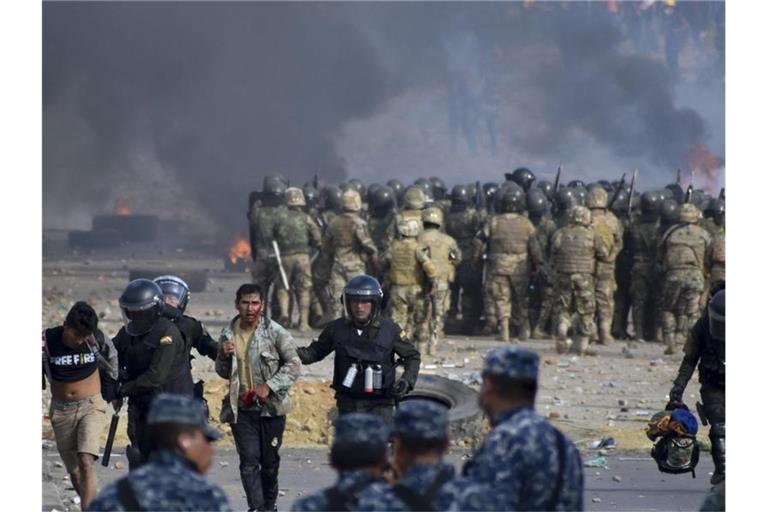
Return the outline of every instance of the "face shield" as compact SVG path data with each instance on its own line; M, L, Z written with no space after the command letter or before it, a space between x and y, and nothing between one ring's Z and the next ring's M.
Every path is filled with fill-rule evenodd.
M127 333L132 336L140 336L150 331L154 326L159 318L160 310L160 305L153 303L146 308L135 310L129 310L121 306L121 311L124 324Z
M161 288L165 302L169 304L183 312L188 304L189 298L189 288L185 282L176 276L160 276L153 281Z

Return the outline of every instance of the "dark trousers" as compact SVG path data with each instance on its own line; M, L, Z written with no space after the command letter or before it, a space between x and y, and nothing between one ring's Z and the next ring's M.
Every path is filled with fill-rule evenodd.
M341 415L355 412L368 413L381 417L388 426L391 426L393 422L394 405L391 399L377 400L361 400L337 395L336 399L338 412Z
M237 417L237 422L231 425L240 462L240 469L241 479L246 495L249 510L273 510L278 496L278 476L280 460L279 450L282 443L286 420L286 416L270 417L262 417L259 410L253 411L239 410Z

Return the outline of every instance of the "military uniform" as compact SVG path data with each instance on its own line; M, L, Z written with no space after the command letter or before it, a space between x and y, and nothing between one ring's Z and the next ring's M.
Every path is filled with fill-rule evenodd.
M253 282L261 286L266 293L274 280L279 278L279 271L272 244L274 239L275 226L279 219L285 212L285 207L281 205L263 205L251 212L250 221L250 227L252 235L252 252L254 263L252 271Z
M310 293L312 286L312 276L310 260L310 251L319 250L322 242L322 236L319 227L310 216L301 210L301 205L304 201L302 195L301 202L295 205L289 204L285 212L275 221L273 236L278 241L283 268L292 291L296 293L299 312L299 330L303 332L309 331ZM290 325L289 316L290 295L283 285L281 279L277 294L282 317L278 322L284 325ZM293 193L301 193L300 189L287 189L286 194L286 200L290 201Z
M329 511L358 510L357 506L360 494L367 488L379 481L363 468L340 471L336 483L331 487L297 500L290 509L294 511ZM361 450L374 450L385 451L389 436L389 430L380 418L366 414L354 413L338 417L334 423L334 447L351 447Z
M552 261L556 275L556 295L557 299L556 312L558 318L556 347L559 353L565 352L568 346L567 335L571 320L571 315L575 312L578 318L578 322L574 329L575 351L582 354L595 331L594 317L596 308L594 294L594 273L597 256L605 257L610 252L603 245L602 239L595 236L590 226L590 213L585 207L577 206L570 210L572 223L566 227L558 229L553 235L551 246Z
M583 510L583 475L581 458L575 445L531 407L521 406L498 414L491 419L492 429L474 455L464 465L461 477L447 484L438 498L441 510ZM515 346L506 346L491 351L485 360L483 372L512 379L538 380L538 355Z
M123 326L113 340L118 356L118 362L120 369L120 397L128 397L128 417L127 432L133 448L141 455L131 462L132 469L145 460L149 453L149 441L146 437L146 419L150 403L154 396L162 392L177 393L192 396L193 386L189 363L189 348L188 343L174 324L166 318L160 317L150 331L140 336L130 336Z
M534 316L536 323L532 333L534 338L545 338L548 331L548 326L553 316L554 288L554 277L550 263L550 246L551 236L557 228L549 215L541 217L535 225L536 231L536 237L540 246L543 260L542 265L534 278L535 297L534 301L538 306L538 311Z
M709 268L711 237L705 230L696 224L699 212L694 205L687 203L682 206L680 215L681 223L670 228L661 238L657 256L664 277L661 302L662 326L663 338L667 347L665 353L670 354L675 353L675 345L683 342L693 319L697 315L700 298L705 286L705 275Z
M606 254L597 258L595 270L595 297L598 320L598 339L601 344L607 344L613 341L611 330L614 314L614 294L617 288L615 275L616 267L616 259L623 247L623 227L614 214L608 210L596 207L592 212L592 227L596 237L600 237L606 250ZM598 190L606 193L603 189Z
M726 254L725 245L726 242L725 231L718 233L712 238L711 261L711 265L709 277L710 284L716 283L719 281L725 281L726 277L725 270L726 262L725 258Z
M634 337L643 340L655 340L655 320L657 288L659 281L656 271L656 254L658 243L658 223L655 218L645 219L641 218L629 228L627 252L632 259L630 293L632 301L632 312L634 332Z
M474 256L472 241L477 233L482 228L484 221L484 214L472 208L454 209L446 214L446 233L456 240L462 254L461 261L456 270L456 277L452 289L451 308L459 309L457 304L461 304L462 325L470 326L477 322L481 315L483 307L482 298L482 260L478 261Z
M455 278L456 268L461 260L461 252L456 241L450 236L440 231L440 227L444 224L442 211L435 208L425 210L422 219L425 223L433 221L429 224L425 224L425 228L418 238L419 243L427 247L430 259L434 265L436 273L432 280L434 295L430 300L428 317L432 326L427 349L427 353L432 355L436 352L438 340L442 339L444 332L445 313L449 306L450 294L450 286Z
M100 511L156 510L198 511L231 511L226 495L220 487L207 481L205 477L196 469L192 462L180 454L166 450L159 450L152 453L148 463L117 481L107 485L91 503L87 510ZM200 401L172 394L159 395L150 408L148 420L148 424L166 423L189 424L199 428L210 441L219 439L223 434L208 425L204 406Z

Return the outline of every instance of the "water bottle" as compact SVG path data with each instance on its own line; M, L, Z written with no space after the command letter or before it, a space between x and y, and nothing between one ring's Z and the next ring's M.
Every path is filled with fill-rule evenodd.
M349 368L343 381L342 385L347 388L351 388L358 372L357 366L354 364L349 367Z
M382 390L382 383L383 375L382 366L378 364L373 365L373 390Z
M370 365L366 367L364 373L364 393L373 393L373 370Z

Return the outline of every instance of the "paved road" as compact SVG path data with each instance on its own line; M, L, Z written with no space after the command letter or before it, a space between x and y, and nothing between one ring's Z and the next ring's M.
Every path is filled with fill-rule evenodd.
M608 468L585 468L586 491L585 496L585 506L587 510L698 510L709 488L709 474L712 470L711 457L703 453L695 480L689 475L668 475L658 472L652 458L642 455L611 454L608 458ZM280 483L281 494L277 506L282 510L287 510L296 498L320 489L332 483L335 475L327 464L327 450L312 448L284 448L282 452ZM43 477L43 510L48 512L55 508L59 510L75 510L71 501L74 491L67 489L66 474L63 468L56 465L60 460L54 446L43 448L43 471L48 471L50 478ZM233 448L224 448L218 451L209 477L226 491L233 507L237 510L248 509L239 479L237 454ZM99 463L97 472L101 487L126 473L127 462L122 453L114 453L110 463L122 465L123 469L103 468ZM456 452L448 457L459 468L462 462L462 452Z

